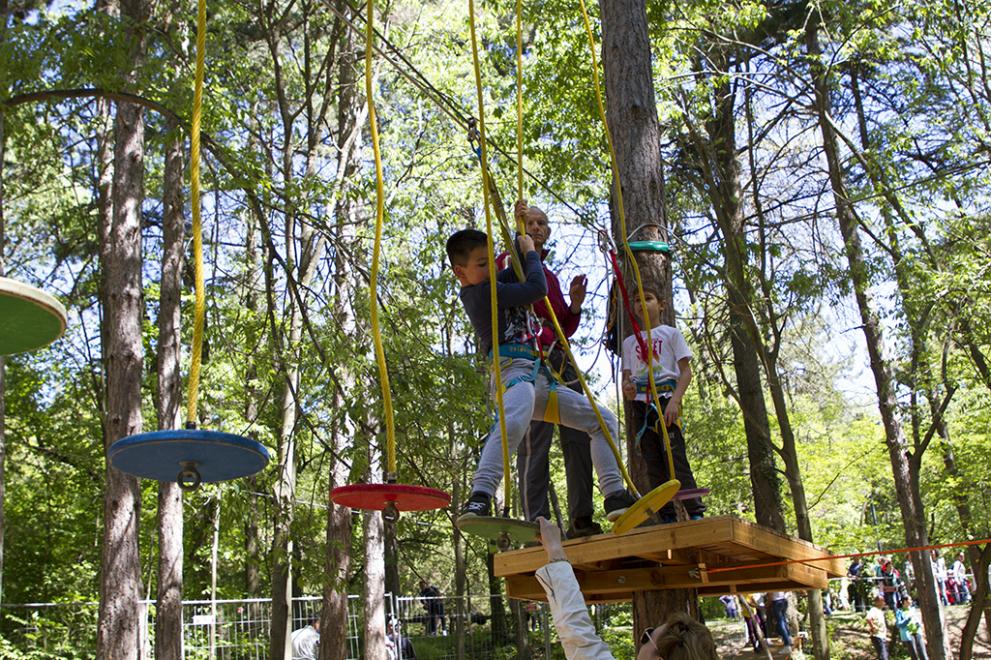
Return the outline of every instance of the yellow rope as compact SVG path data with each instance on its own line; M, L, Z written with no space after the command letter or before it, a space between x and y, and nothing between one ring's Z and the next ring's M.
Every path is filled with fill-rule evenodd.
M574 366L579 383L596 416L600 428L614 456L626 484L631 492L638 498L639 494L626 468L625 464L591 390L585 380L574 356L569 343L559 323L549 298L545 296L544 303L557 338L568 359ZM522 14L521 0L517 0L516 9L516 24L517 64L516 80L517 84L517 149L518 199L524 199L522 154L523 148L522 58ZM559 421L555 391L550 394L548 404L551 414L557 416ZM519 233L525 233L526 227L521 218L517 218L517 225ZM522 279L521 272L516 273Z
M194 328L189 383L187 413L187 425L195 425L197 420L197 411L202 355L203 334L205 315L205 291L203 257L202 224L200 204L200 139L203 89L205 66L206 14L205 0L198 0L198 7L194 95L191 126L191 197L195 284Z
M475 22L475 13L474 0L468 0L469 10L469 21L478 108L482 175L483 181L483 199L488 239L488 261L492 334L492 351L494 384L497 401L499 426L501 435L505 496L508 503L511 492L510 463L505 415L500 354L499 356L499 325L494 244L492 237L493 226L490 209L490 198L488 180L487 155L484 104Z
M525 199L523 162L523 103L522 80L522 0L516 0L516 84L517 118L516 134L517 142L517 199L521 201ZM525 233L525 224L521 218L517 218L517 225L519 233Z
M387 457L386 480L395 481L397 474L397 466L394 417L389 376L379 322L377 292L379 267L384 219L384 183L376 115L373 97L373 44L374 0L367 0L366 19L365 76L366 95L375 166L376 184L376 215L375 236L370 279L370 314L375 353L379 372L384 414L386 425Z
M645 326L647 326L647 366L650 394L659 415L667 459L670 479L675 479L673 456L653 373L652 356L653 351L652 330L648 313L639 266L629 245L618 163L612 136L607 121L598 71L598 64L595 52L595 41L585 1L579 0L591 54L594 85L598 108L610 152L610 159L617 207L625 256L630 264L635 278Z

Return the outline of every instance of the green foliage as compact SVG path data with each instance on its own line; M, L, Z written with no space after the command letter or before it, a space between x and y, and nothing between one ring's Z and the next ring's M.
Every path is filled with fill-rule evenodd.
M738 240L759 338L778 361L817 542L838 551L901 546L904 536L863 347L847 347L857 324L814 119L802 21L780 4L707 2L648 4L658 112L662 124L666 206L675 252L678 322L692 343L696 377L683 406L689 455L699 483L711 489L708 514L754 518L748 453L728 334L726 240ZM359 130L358 172L340 181L341 117L361 109L345 107L340 61L361 79L361 45L323 4L287 6L277 25L244 4L211 3L204 128L213 140L204 168L208 298L208 340L200 404L202 425L254 435L277 456L284 448L286 373L298 369L293 437L298 471L291 525L295 585L314 594L326 583L326 507L332 465L344 465L349 482L368 478L368 448L382 446L381 402L368 328L369 211L372 194L367 129ZM939 401L953 388L945 433L936 433L921 462L920 483L934 541L986 535L991 385L979 362L991 349L991 255L987 201L990 100L978 60L987 54L987 6L968 1L962 14L941 3L907 5L819 2L829 34L823 38L832 83L850 197L861 220L871 280L879 296L910 451L916 452L934 419L927 397ZM5 109L4 215L6 271L60 292L71 312L68 335L48 351L7 360L4 602L78 601L98 598L104 466L101 403L104 386L100 342L98 201L100 116L92 99L63 99ZM393 66L378 60L376 94L384 153L388 207L379 296L397 420L400 481L465 492L491 412L486 406L487 377L446 265L442 243L454 229L483 223L479 165L461 129ZM586 232L593 222L607 226L608 154L596 110L584 27L574 4L554 1L525 8L524 164L547 189L528 179L525 195L553 211L556 266L593 263L592 279L603 279ZM185 120L191 111L191 9L161 6L148 26L148 55L131 82L121 76L131 68L119 18L72 5L11 17L0 44L2 96L81 87L132 90ZM214 515L219 501L219 597L264 596L270 589L277 472L273 467L255 479L205 488L184 498L185 596L209 596ZM476 114L464 5L441 1L392 4L384 33L463 114ZM515 68L512 2L486 4L479 17L488 123L494 174L508 205L515 196ZM164 116L146 112L144 426L154 429L164 146L172 136ZM402 590L424 576L450 595L456 588L450 511L403 516L397 525ZM155 593L156 485L143 483L140 533L145 592ZM730 97L736 171L705 172L717 161L719 102ZM88 633L44 656L10 635L0 640L3 657L84 657L93 636ZM358 592L363 580L362 522L355 516L352 537L331 541L352 551L346 590ZM488 591L485 543L467 542L466 579L470 593ZM309 283L297 288L304 226L323 247ZM616 620L603 633L619 658L633 653L625 621ZM39 620L32 634L63 638L83 623ZM597 340L601 301L591 295L581 336ZM714 222L734 202L740 235L727 239ZM294 296L302 296L306 313L297 343L289 342ZM191 342L191 274L186 272L182 344ZM554 451L551 478L562 501L566 493L563 465ZM452 640L432 637L417 652L426 658ZM258 524L259 557L247 555L251 521ZM966 531L959 515L962 497L973 517ZM258 568L257 592L248 594L247 573ZM773 440L780 443L778 422L770 410ZM943 461L952 449L956 473Z

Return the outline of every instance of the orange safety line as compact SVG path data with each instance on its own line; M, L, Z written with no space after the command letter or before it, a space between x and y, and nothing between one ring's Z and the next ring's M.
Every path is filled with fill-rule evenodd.
M917 547L908 547L899 549L823 556L822 557L762 563L738 566L710 568L705 572L710 575L718 573L755 568L770 567L830 560L871 556L887 554L901 554L919 551L923 551L953 547L961 547L991 543L991 539L984 539L970 541L939 544Z

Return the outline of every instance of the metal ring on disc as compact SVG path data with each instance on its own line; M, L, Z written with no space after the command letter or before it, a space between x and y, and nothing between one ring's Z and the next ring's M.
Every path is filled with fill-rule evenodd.
M628 531L640 525L656 513L675 496L680 488L680 482L676 480L670 480L642 496L634 505L630 507L613 523L612 532L618 534Z
M62 336L66 327L66 312L64 306L53 296L33 286L14 280L0 277L0 355L10 355L44 348Z
M450 495L442 491L429 487L389 483L379 483L377 484L355 484L338 487L332 490L331 497L336 504L354 509L385 511L393 510L397 513L440 509L449 506L451 499Z
M137 434L120 439L111 445L109 455L111 465L118 470L138 477L167 482L178 482L185 489L193 489L201 483L226 481L255 474L266 466L270 458L267 449L257 441L233 434L199 429L179 429Z

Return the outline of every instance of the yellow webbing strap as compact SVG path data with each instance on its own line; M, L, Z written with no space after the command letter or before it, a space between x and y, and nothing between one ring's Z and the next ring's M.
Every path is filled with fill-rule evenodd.
M522 73L523 64L522 59L522 0L516 0L516 84L516 101L517 117L516 132L517 154L517 199L521 201L525 199L523 160L523 106ZM517 224L519 233L525 233L525 223L517 217Z
M639 300L641 305L643 318L646 326L650 325L639 267L629 244L618 162L612 137L607 120L598 71L598 64L595 52L595 41L585 0L579 0L591 54L594 88L599 112L610 153L610 159L624 251L627 260L630 264L636 281ZM648 376L651 398L661 419L660 424L662 431L669 471L669 479L675 479L673 456L653 373L653 352L652 329L648 327L647 338L647 358Z
M601 430L613 454L627 486L631 493L638 497L638 492L626 468L625 464L592 393L585 380L574 356L569 343L561 327L548 297L544 296L544 303L558 339L568 359L574 366L581 387L595 414ZM522 154L523 148L522 57L522 37L521 0L516 1L517 84L517 144L518 160L517 164L518 182L518 199L524 199ZM546 415L552 415L555 421L560 422L557 391L552 391L548 400ZM522 220L517 218L518 231L523 234L526 228ZM560 383L561 379L557 373L553 374Z
M379 322L377 292L384 218L384 191L383 170L373 92L373 74L374 0L367 0L366 13L365 84L369 119L375 166L376 186L376 214L375 235L370 278L370 316L373 339L383 403L383 410L386 426L386 480L395 480L397 473L397 467L394 417L389 376Z
M487 163L487 148L486 144L484 102L476 32L474 0L468 0L469 12L469 22L479 119L480 147L481 153L480 158L483 183L483 199L488 239L488 261L492 334L493 377L498 409L498 419L501 436L505 497L508 503L511 491L510 461L505 415L499 342L498 303L496 281L496 270L492 220L490 206L489 177Z
M191 361L189 377L187 411L187 425L195 425L197 420L197 410L202 357L202 349L205 314L205 290L203 258L202 224L200 204L200 141L203 87L205 72L206 8L205 0L198 0L197 28L194 94L191 125L191 197L195 284L194 326Z

